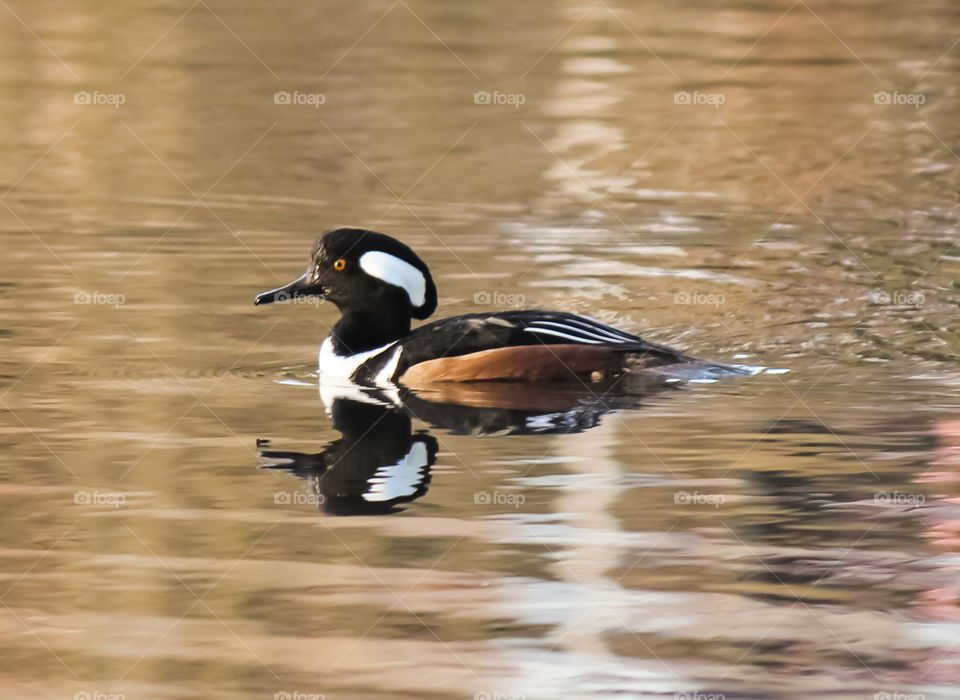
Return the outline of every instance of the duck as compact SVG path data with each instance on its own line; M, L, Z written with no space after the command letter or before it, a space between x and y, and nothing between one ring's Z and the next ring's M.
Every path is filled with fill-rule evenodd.
M703 361L583 315L566 312L522 309L463 314L412 327L414 322L432 317L438 306L437 288L427 265L406 243L386 234L360 228L342 227L322 233L313 244L306 272L288 284L256 295L255 306L316 296L335 305L341 315L319 348L319 374L324 380L342 380L367 386L416 388L454 382L486 382L543 383L566 382L615 384L627 376L653 371L710 377L752 373L751 368Z

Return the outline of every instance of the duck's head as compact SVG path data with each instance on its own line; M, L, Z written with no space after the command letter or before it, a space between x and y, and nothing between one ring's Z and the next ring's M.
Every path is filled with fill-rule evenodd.
M435 311L437 303L436 289L427 265L405 244L387 235L357 228L339 228L322 234L315 242L305 274L287 285L261 293L255 299L256 305L308 296L321 297L334 303L345 316L350 313L379 316L403 317L408 324L410 319L426 319Z

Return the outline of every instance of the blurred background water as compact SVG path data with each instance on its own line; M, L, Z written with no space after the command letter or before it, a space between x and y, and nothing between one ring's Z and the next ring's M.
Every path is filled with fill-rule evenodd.
M958 6L947 2L529 2L135 2L121 4L0 2L0 447L0 692L4 697L409 698L770 697L957 697L960 674L960 372L958 368ZM399 236L425 258L438 281L441 316L524 305L585 313L698 356L791 371L656 394L570 430L523 434L428 419L420 412L397 430L435 450L435 464L393 516L336 517L306 474L264 469L257 439L276 451L315 455L346 444L316 389L316 348L338 314L325 304L253 308L253 295L301 274L313 236L336 225L359 225Z

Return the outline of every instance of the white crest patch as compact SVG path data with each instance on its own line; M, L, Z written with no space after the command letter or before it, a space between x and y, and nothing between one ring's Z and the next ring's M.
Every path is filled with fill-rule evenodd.
M380 251L369 251L361 256L359 260L360 267L368 274L389 284L405 289L413 307L420 307L425 303L427 286L425 277L421 271L409 263L391 254Z

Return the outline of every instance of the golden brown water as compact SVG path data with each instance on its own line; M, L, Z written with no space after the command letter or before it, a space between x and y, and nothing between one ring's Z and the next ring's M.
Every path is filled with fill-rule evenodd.
M0 234L0 444L3 448L0 530L0 695L5 698L333 698L856 697L956 698L960 659L960 375L958 364L958 7L948 2L647 3L233 2L101 4L0 2ZM792 370L659 393L627 407L551 431L513 430L516 415L462 413L446 406L388 417L382 442L336 430L316 388L316 349L337 312L328 305L252 306L253 294L300 275L315 234L346 223L402 237L430 263L446 315L517 305L583 312L698 356ZM436 462L395 514L339 517L311 474L271 468L259 451L367 455L395 439L436 446ZM427 400L499 404L495 398L458 395Z

